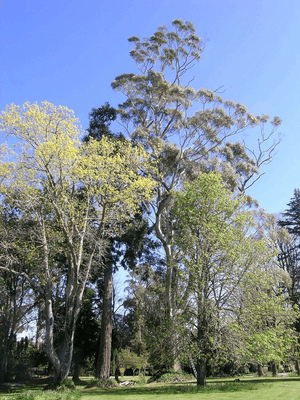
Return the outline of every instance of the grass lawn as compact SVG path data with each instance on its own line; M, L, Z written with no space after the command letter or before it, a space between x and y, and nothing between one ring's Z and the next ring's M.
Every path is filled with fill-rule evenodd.
M171 384L157 384L153 383L142 386L113 388L104 390L97 388L86 389L84 383L77 388L82 394L81 400L154 400L159 399L190 400L207 400L211 399L216 400L280 400L300 400L300 378L294 377L261 378L247 377L242 377L240 382L234 382L234 378L226 379L208 379L207 388L197 388L194 382ZM59 393L50 395L46 397L44 392L40 397L42 384L36 384L13 388L14 392L8 393L7 390L0 390L0 400L10 400L17 399L20 393L26 394L23 399L33 400L37 399L66 400L74 400L70 393ZM31 396L27 396L28 390L31 390Z

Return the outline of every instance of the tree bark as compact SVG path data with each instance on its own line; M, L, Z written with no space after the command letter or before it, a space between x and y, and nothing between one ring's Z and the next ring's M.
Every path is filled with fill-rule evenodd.
M199 358L197 361L197 386L202 386L203 388L206 384L206 368L207 358L206 356L202 358Z
M80 361L80 356L79 351L77 351L75 350L73 355L74 369L73 375L72 379L75 383L80 381L79 373Z
M277 366L276 362L272 361L271 364L272 375L273 377L277 376Z
M116 364L115 371L115 379L119 384L119 376L121 375L120 370L120 368L119 355L118 350L115 355L115 366Z
M198 305L198 323L197 332L198 350L198 354L201 354L197 358L197 386L206 386L206 373L207 355L207 351L206 353L207 346L205 342L207 331L206 333L207 326L207 322L203 313L205 313L205 309L202 308L201 305Z
M295 362L295 366L297 373L298 376L300 376L300 369L299 360L296 360Z
M260 377L264 375L262 364L259 363L258 366L258 376Z
M63 342L61 346L61 353L57 354L54 347L54 319L52 307L51 282L46 283L45 295L46 329L46 350L54 371L54 381L58 383L67 379L69 374L72 360L74 343L74 337L76 322L79 314L83 290L81 287L77 287L77 296L74 295L73 301L66 302L65 330Z
M4 383L7 372L8 359L8 355L7 346L4 345L2 348L1 360L0 369L0 386Z
M97 367L96 376L100 379L107 380L110 375L111 354L112 334L112 304L113 284L112 261L110 258L107 263L106 267L104 271L104 290L103 309L101 323L100 340L99 353L97 363Z

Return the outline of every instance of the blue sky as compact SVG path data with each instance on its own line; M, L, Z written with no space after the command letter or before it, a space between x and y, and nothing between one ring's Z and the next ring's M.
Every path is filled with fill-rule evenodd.
M284 210L293 193L294 188L299 187L300 158L298 154L300 146L300 53L299 49L300 31L300 0L205 0L186 0L182 1L160 0L147 1L141 0L114 1L102 0L69 1L47 0L2 0L0 4L0 110L11 102L21 105L26 101L35 102L46 100L57 105L64 105L74 110L85 129L88 125L88 115L92 107L98 107L108 101L115 107L122 99L118 93L113 92L110 85L116 76L124 72L135 72L135 65L129 56L130 46L126 39L134 35L141 38L150 36L160 24L170 26L173 19L191 20L195 26L196 33L207 41L201 60L194 68L195 79L192 84L197 88L215 89L223 85L227 88L222 97L244 103L253 114L279 115L284 122L280 128L283 138L273 162L265 170L267 174L249 191L268 212L279 212Z

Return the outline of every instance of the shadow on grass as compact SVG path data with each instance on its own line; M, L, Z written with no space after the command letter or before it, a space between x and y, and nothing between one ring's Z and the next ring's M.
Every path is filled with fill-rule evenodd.
M19 384L13 383L1 386L0 387L0 395L3 394L16 394L24 392L29 390L32 391L39 391L43 389L52 381L52 378L46 377L48 378L33 378L27 381L24 381Z
M258 378L252 377L254 378L238 378L241 380L238 382L232 382L237 384L244 383L252 383L256 384L261 383L267 383L286 382L290 382L295 381L300 382L300 377L260 377L262 378L256 377ZM217 383L229 383L231 382L227 379L220 379L216 378L211 380L213 381L209 381L208 384Z

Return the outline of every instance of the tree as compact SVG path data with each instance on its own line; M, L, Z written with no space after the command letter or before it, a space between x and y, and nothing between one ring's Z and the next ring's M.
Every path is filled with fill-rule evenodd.
M95 355L97 348L97 343L99 328L99 324L96 313L94 309L95 305L94 302L95 298L95 294L94 289L86 288L84 296L81 310L77 321L74 339L74 353L73 362L74 368L73 379L74 383L79 381L79 371L80 366L84 365L87 359L89 359Z
M148 230L147 222L143 216L144 211L141 203L130 223L122 221L118 226L118 234L111 238L107 238L108 244L106 254L101 260L103 267L103 297L101 319L101 326L97 364L96 375L99 379L104 380L109 378L110 374L111 354L113 322L112 314L113 302L113 272L121 265L126 268L131 268L140 250L141 244ZM100 141L104 138L109 138L115 142L116 148L116 155L122 151L123 143L127 141L122 134L116 134L110 131L110 123L116 119L117 111L106 102L105 105L93 110L89 115L90 119L88 131L88 135L84 139L85 144L92 138Z
M245 199L235 194L223 183L220 175L215 173L201 174L197 179L190 183L185 183L182 191L173 193L175 201L174 216L177 221L175 239L178 252L178 260L181 266L180 271L186 283L185 300L181 299L183 304L187 304L182 317L191 327L192 336L191 343L195 345L194 352L197 362L197 385L205 386L206 380L206 366L212 355L226 338L226 332L234 318L235 312L239 309L242 293L247 292L250 305L244 302L242 306L248 312L253 304L250 299L254 296L260 305L264 293L263 302L269 306L267 318L273 319L275 312L270 311L272 298L267 297L268 292L274 283L274 279L265 286L269 272L267 267L274 258L274 252L269 250L268 243L265 237L259 237L252 220L251 213L245 209ZM253 279L252 283L260 294L253 291L249 284L249 279ZM255 327L254 318L246 320L251 327ZM254 276L258 279L254 284ZM260 286L264 286L264 292ZM255 315L252 309L251 315Z
M103 237L113 236L115 232L114 225L131 218L141 197L150 200L153 186L152 180L145 173L141 174L148 165L148 158L144 150L139 146L132 148L131 143L124 141L122 145L122 151L118 152L117 145L114 141L104 138L99 142L91 139L85 146L80 146L80 138L83 133L72 111L62 106L57 107L45 101L40 105L27 103L21 107L13 105L7 106L0 116L0 128L7 135L19 140L16 146L18 151L0 165L1 175L1 191L6 198L14 201L22 212L35 223L36 233L36 242L42 249L38 267L33 275L11 270L8 266L1 265L1 269L25 277L45 300L46 339L47 353L55 371L55 381L67 380L72 358L76 323L79 314L85 288L94 258L99 254L104 255L106 245ZM59 355L55 349L53 339L54 319L52 297L54 286L59 285L60 265L52 262L52 254L60 251L67 261L65 272L64 291L65 323L64 328L64 335Z
M286 228L291 235L298 237L300 236L300 190L295 188L294 192L294 196L288 204L288 209L282 214L283 218L280 222L279 220L279 225Z
M123 349L120 354L120 368L125 372L126 369L132 369L133 373L135 376L135 372L138 368L139 374L141 369L145 370L147 366L147 360L145 357L139 356L135 353L131 351L128 349Z
M116 77L112 84L114 89L124 94L126 99L119 107L120 122L129 136L137 143L142 143L149 153L158 172L152 176L156 183L156 196L151 204L153 211L155 232L164 249L166 264L165 295L165 316L173 321L180 305L176 303L178 285L180 281L179 272L174 257L174 228L172 214L172 191L180 188L186 179L194 179L200 172L219 171L225 180L233 189L238 188L242 193L261 176L260 167L270 162L278 141L269 144L269 140L281 122L277 116L272 120L270 133L266 133L265 127L270 117L254 117L243 104L223 100L218 92L205 89L195 90L190 84L194 77L189 76L189 71L200 58L203 48L200 38L196 35L193 23L176 20L172 23L174 30L168 30L163 25L150 37L142 41L135 35L128 40L134 47L130 54L137 66L139 73L125 73ZM258 151L248 149L246 145L239 142L231 143L231 139L252 127L259 127L261 131L258 141ZM198 104L199 110L193 111Z
M300 193L299 189L294 189L294 195L289 203L286 211L282 214L278 223L279 227L283 228L289 233L288 237L280 238L277 242L279 252L278 259L282 269L286 271L291 276L291 285L286 288L291 302L298 307L300 306L300 227ZM300 333L300 318L298 317L294 325L297 332ZM299 355L296 354L296 366L298 374L300 376L299 359ZM298 346L298 353L299 351L299 344Z
M273 375L277 375L277 370L276 365L287 360L295 353L297 341L297 335L293 326L299 314L299 310L294 307L284 290L290 283L290 277L281 270L278 266L266 263L261 265L260 269L256 268L248 271L245 276L243 284L240 289L238 304L236 308L236 316L238 324L235 330L235 334L238 333L238 337L241 359L247 362L254 362L258 363L259 369L259 375L263 374L262 365L269 363L272 365Z
M285 230L289 233L289 237L282 238L278 240L278 246L280 253L278 257L281 267L291 276L292 283L288 290L291 301L295 304L300 305L300 256L299 252L300 248L300 191L297 189L294 190L294 196L288 204L288 209L282 214L281 218L278 222L279 227L285 228ZM298 321L298 332L300 332L300 325Z
M126 345L133 351L142 356L147 357L152 369L163 368L172 368L172 358L174 354L172 346L170 342L170 331L174 326L164 324L164 284L165 272L160 263L159 255L155 255L152 264L138 265L131 271L128 289L128 296L124 303L126 314L125 319L128 323L130 331L130 342Z
M33 292L29 284L23 276L14 274L6 270L0 270L0 386L5 379L9 379L11 373L13 360L11 360L13 356L12 351L18 334L22 333L34 319L33 311L38 300L36 293ZM8 204L3 203L0 207L0 263L10 267L19 272L24 271L29 272L31 269L31 264L29 236L30 226L27 222L19 218L17 211Z
M117 116L116 110L107 102L105 104L97 109L93 108L89 116L90 121L89 122L89 128L87 129L88 135L84 137L84 141L87 142L92 138L93 139L100 140L104 137L111 138L115 137L119 138L121 137L116 135L111 132L110 127L111 122L116 120Z

